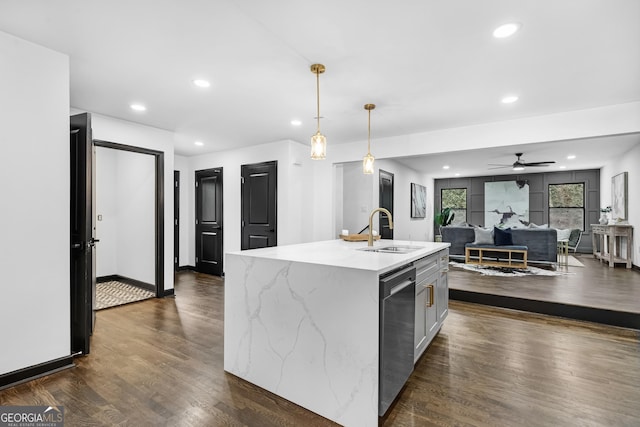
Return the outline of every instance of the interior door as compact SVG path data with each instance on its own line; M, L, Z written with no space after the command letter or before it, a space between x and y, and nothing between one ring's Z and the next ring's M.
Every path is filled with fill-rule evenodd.
M241 198L242 202L241 211L242 218L241 225L241 249L250 249L277 246L277 161L241 166L241 177L242 183Z
M379 206L387 209L393 216L394 185L394 175L381 169L379 170ZM393 229L389 228L389 220L385 214L379 213L379 226L380 234L382 239L393 239Z
M174 271L178 271L179 267L179 229L180 215L179 211L180 191L180 172L174 170Z
M222 168L195 171L196 199L196 267L197 272L220 276L223 274L223 197L222 193L223 187L223 175Z
M71 317L71 354L88 354L90 350L90 339L95 323L95 288L96 284L95 267L95 234L93 204L95 195L93 190L94 176L94 153L91 130L91 116L87 113L70 117L70 186L70 254L70 295Z

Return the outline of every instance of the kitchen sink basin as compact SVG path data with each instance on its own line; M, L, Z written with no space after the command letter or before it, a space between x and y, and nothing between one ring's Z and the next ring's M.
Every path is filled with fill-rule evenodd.
M397 245L398 246L375 247L369 247L357 249L359 250L368 252L389 253L394 253L403 254L410 253L416 250L422 249L421 246Z

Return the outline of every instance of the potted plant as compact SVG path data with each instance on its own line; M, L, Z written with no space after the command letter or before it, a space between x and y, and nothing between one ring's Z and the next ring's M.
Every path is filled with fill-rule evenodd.
M435 242L441 242L442 240L441 229L443 226L447 226L451 224L455 216L455 212L451 208L447 207L443 209L442 208L441 212L436 214L434 218L435 223L438 227L438 233L435 237Z

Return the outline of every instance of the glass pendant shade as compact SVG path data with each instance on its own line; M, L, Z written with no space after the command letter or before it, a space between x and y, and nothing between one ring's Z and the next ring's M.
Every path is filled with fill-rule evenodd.
M311 138L311 158L315 160L321 160L326 158L326 137L319 132L321 131L317 131Z
M367 155L363 159L363 174L374 174L374 163L375 159L373 155L372 155L370 151L371 129L371 110L375 109L375 104L365 104L364 109L368 111L368 122Z
M374 164L375 158L370 154L372 153L368 153L363 159L363 173L366 174L373 174L374 172Z

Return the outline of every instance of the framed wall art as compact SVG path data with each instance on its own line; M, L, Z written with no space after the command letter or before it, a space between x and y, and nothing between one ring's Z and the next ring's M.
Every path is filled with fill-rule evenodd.
M502 228L517 227L521 227L528 224L529 220L529 184L525 181L496 181L494 182L485 182L485 227L496 226Z
M411 183L411 218L425 218L426 214L426 187L415 183Z
M627 197L628 199L628 172L623 172L612 177L612 188L611 195L612 193L611 208L611 218L619 220L626 220L628 216Z

